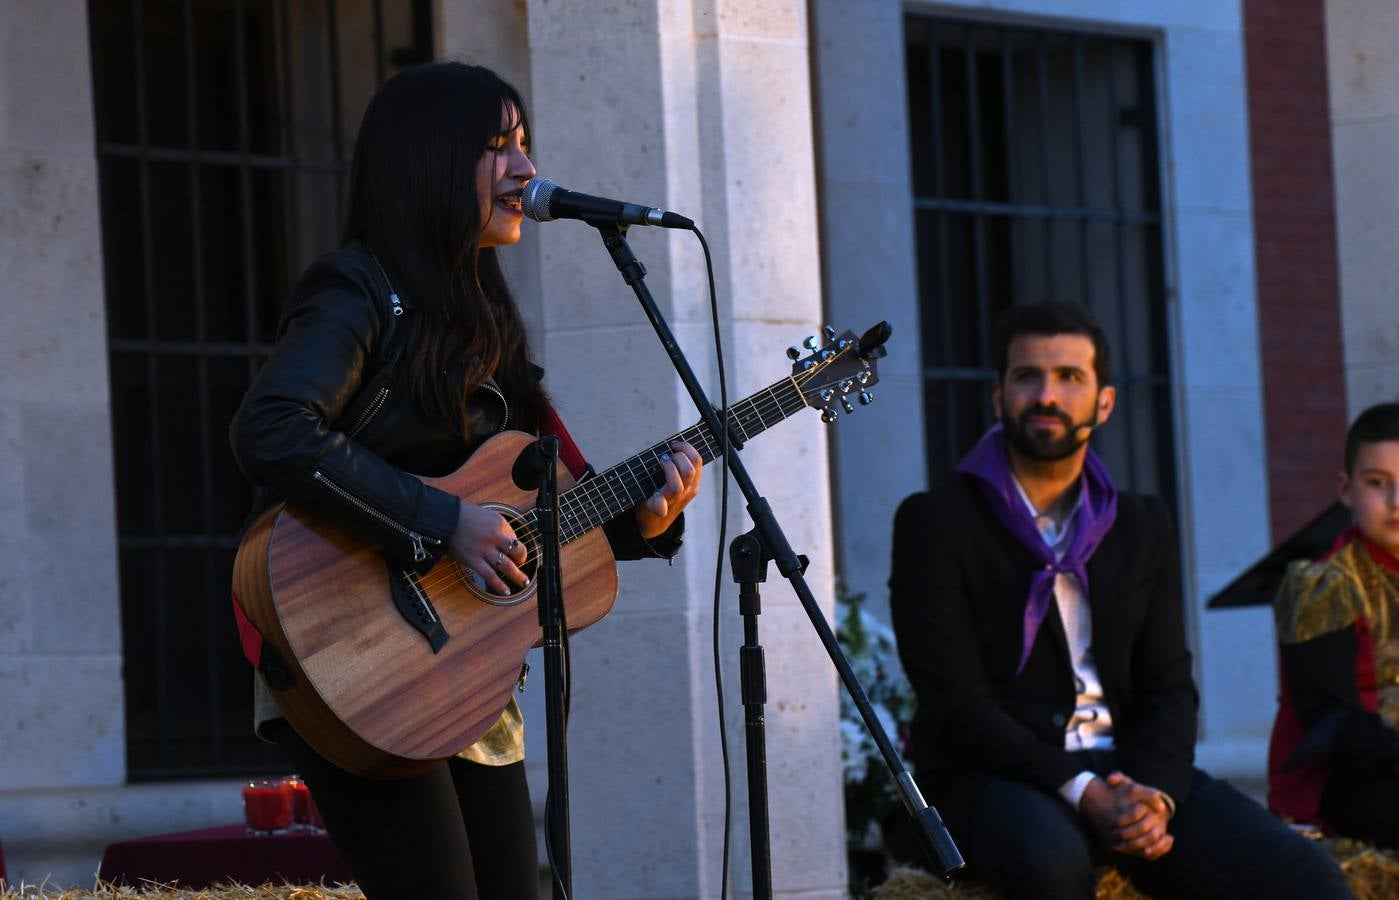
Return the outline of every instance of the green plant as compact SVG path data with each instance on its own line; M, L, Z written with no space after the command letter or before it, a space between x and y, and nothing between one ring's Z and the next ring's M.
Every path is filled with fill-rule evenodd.
M864 593L848 593L842 586L837 589L837 638L869 700L879 722L897 749L904 753L904 730L916 707L913 692L898 663L895 641L891 628L864 610ZM841 691L842 752L846 814L847 843L852 850L879 848L878 823L901 805L882 756L847 692Z

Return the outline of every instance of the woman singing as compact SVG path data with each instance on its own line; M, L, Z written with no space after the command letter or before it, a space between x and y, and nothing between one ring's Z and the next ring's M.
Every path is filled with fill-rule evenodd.
M502 275L496 248L520 240L522 187L533 177L525 106L518 92L487 68L437 62L406 70L387 81L369 103L358 135L351 172L349 216L340 250L321 259L304 274L282 320L275 350L251 386L231 426L232 449L247 475L274 495L344 524L379 544L393 563L425 573L444 553L478 574L495 594L525 585L526 549L502 515L426 485L413 475L440 476L453 472L489 437L505 429L532 431L548 420L548 400L531 359L523 320ZM336 848L369 898L532 897L537 893L538 866L532 810L525 778L521 718L513 700L489 732L461 754L407 780L376 780L347 773L322 758L285 722L259 679L256 718L260 733L279 742L312 791ZM673 556L684 524L681 511L699 489L702 459L690 445L677 442L662 463L666 483L657 493L606 527L616 557Z

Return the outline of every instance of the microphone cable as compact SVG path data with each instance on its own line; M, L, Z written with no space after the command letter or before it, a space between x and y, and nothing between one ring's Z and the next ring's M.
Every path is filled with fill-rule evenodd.
M715 279L710 248L699 227L692 224L689 230L693 232L702 247L706 265L720 395L720 447L721 471L720 528L717 548L713 598L712 647L724 788L723 841L720 900L727 900L730 863L731 814L732 808L731 768L728 749L720 640L722 584L726 556L725 552L729 495L729 472L728 467L729 445L727 385Z
M562 577L553 582L559 609L561 630L559 654L562 662L561 678L563 691L562 704L562 729L566 740L571 713L572 665L570 635L566 619L566 609L562 597ZM559 897L569 900L570 895L564 883L556 861L557 857L554 842L554 823L551 815L554 787L551 779L545 794L544 826L545 851L552 881ZM555 524L557 525L559 491L555 488ZM556 467L558 463L556 456L547 463ZM570 880L572 870L570 857ZM548 666L545 662L546 677ZM559 538L556 530L555 539ZM557 555L554 561L559 562Z
M723 841L721 868L721 900L729 896L730 852L732 817L732 777L727 734L720 640L722 593L729 496L729 449L727 382L715 278L711 250L701 230L692 223L688 228L700 243L705 260L720 393L719 416L721 426L719 435L721 492L719 516L720 524L715 569L712 611L712 651L724 791ZM566 900L568 895L554 863L555 856L549 812L551 791L546 794L545 819L545 848L553 879L553 885ZM565 685L564 714L566 731L571 697L571 655L567 630L562 640L565 665Z
M553 839L553 824L551 815L553 792L553 786L551 783L546 790L544 817L544 832L546 856L554 886L563 900L569 900L570 895L563 882L556 861L556 854ZM563 664L563 731L567 735L571 705L572 665L570 635L566 626L562 629L561 652Z

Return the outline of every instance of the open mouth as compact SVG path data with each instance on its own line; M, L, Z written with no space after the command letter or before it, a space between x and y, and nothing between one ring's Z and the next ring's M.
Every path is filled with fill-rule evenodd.
M517 190L509 193L501 194L496 196L495 200L498 205L516 212L522 212L522 192Z

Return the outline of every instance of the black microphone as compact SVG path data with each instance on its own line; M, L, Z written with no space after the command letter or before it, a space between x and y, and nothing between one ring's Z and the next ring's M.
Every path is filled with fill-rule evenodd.
M525 215L538 222L547 222L562 218L582 220L590 224L623 226L638 225L685 229L693 229L694 221L673 212L580 193L565 189L549 179L536 177L527 184L523 191L522 206Z

